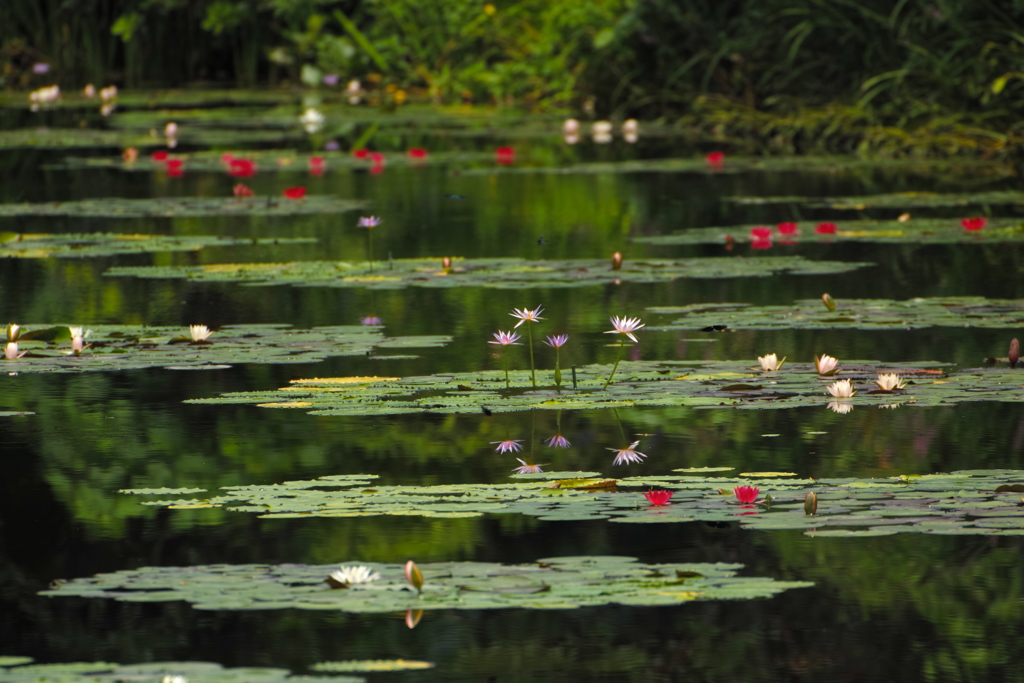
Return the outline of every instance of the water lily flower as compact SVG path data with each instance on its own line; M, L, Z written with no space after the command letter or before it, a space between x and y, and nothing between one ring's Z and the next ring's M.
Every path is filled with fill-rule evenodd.
M546 446L556 448L567 448L571 447L571 443L566 438L560 434L555 434L554 436L550 437L544 441Z
M876 384L881 391L890 392L895 390L904 388L906 384L896 373L880 373L875 381Z
M621 449L610 448L606 449L617 453L613 461L613 465L620 465L626 463L641 463L646 455L635 450L639 444L639 440L631 443L628 447Z
M909 212L901 213L897 218L897 222L904 223L910 221L912 217Z
M407 153L410 158L416 160L420 160L428 158L428 153L426 149L420 148L410 148Z
M518 327L525 322L538 322L542 319L539 314L544 311L542 306L538 306L537 308L532 310L523 308L523 309L514 308L513 311L510 315L519 319L519 321L514 327L514 329Z
M353 79L348 82L345 90L345 94L350 104L355 105L360 103L363 93L361 82L357 79Z
M309 160L309 170L312 175L322 175L325 168L325 162L322 156L312 156Z
M8 360L12 360L20 358L26 354L27 350L19 353L18 342L11 341L6 344L4 350L4 358Z
M857 393L850 379L844 379L836 382L827 387L827 391L833 398L851 398Z
M768 372L774 372L779 370L783 365L786 359L784 356L780 361L777 357L775 353L772 353L762 357L758 357L758 361L763 371Z
M983 229L987 223L987 219L984 217L973 217L971 218L966 218L961 220L961 224L965 230L972 231L978 231Z
M68 327L71 336L72 352L75 355L79 355L90 344L85 344L84 340L89 334L91 330L83 332L83 327Z
M156 150L151 155L151 159L155 162L166 162L170 154L165 150Z
M375 316L362 317L360 323L365 326L377 326L382 324L382 318Z
M282 193L284 197L294 200L299 200L305 197L307 190L305 187L298 186L296 187L286 188Z
M233 193L235 197L252 197L254 194L252 190L248 187L241 183L237 183L233 188Z
M96 89L94 85L90 83L86 85L83 89L83 96L90 99L96 96Z
M637 135L639 131L639 125L636 119L631 118L624 121L622 125L622 131L624 135Z
M663 490L649 490L643 494L648 501L653 506L663 506L668 505L670 500L674 493L673 491Z
M232 156L228 160L228 174L234 177L250 177L254 175L257 169L255 160L244 158L236 158Z
M797 227L797 223L793 222L782 222L777 225L777 229L780 234L785 235L793 235L798 232Z
M607 333L616 333L625 335L633 341L639 343L633 332L645 326L638 318L631 318L614 316L609 320L615 329L604 332Z
M195 343L204 342L208 340L212 333L206 325L190 325L189 329L192 342Z
M827 403L827 408L838 414L848 414L854 409L854 405L850 402L846 401L831 401ZM892 404L892 408L899 404ZM879 406L882 407L891 407L889 406Z
M511 331L508 332L500 331L492 335L495 339L495 341L488 341L488 343L495 344L499 344L504 346L513 345L523 345L518 342L520 335Z
M562 128L563 135L577 135L580 130L580 122L574 118L570 118L563 121Z
M377 227L381 222L381 218L374 216L364 216L359 218L357 225L357 227L371 229Z
M178 133L178 125L174 121L166 123L164 131L165 137L172 139L177 137Z
M360 148L353 150L352 155L354 158L362 160L368 158L370 154L368 149L363 148Z
M299 119L305 131L309 134L313 134L320 131L324 123L325 119L324 115L315 108L309 107L304 112Z
M118 95L118 87L111 85L104 88L100 89L99 94L101 101L108 103L114 100Z
M815 364L818 374L822 376L834 375L839 371L838 360L823 353L821 357L815 356Z
M755 486L745 485L734 487L733 494L739 503L748 504L756 502L757 497L759 493L759 488Z
M720 151L713 151L704 156L707 163L713 166L718 166L722 165L725 159L725 154Z
M355 565L347 566L343 565L328 576L343 588L347 588L353 585L369 583L379 579L380 575L364 565Z
M612 270L620 270L622 266L623 262L623 257L621 253L617 251L612 254L611 260L612 266Z
M184 159L170 158L165 161L165 166L168 177L181 177L183 174Z
M827 222L823 222L816 225L815 230L816 234L835 234L837 229L835 223Z
M613 129L613 125L610 121L602 120L600 121L593 122L591 127L592 133L595 137L610 135Z
M495 152L496 162L503 165L510 165L514 163L515 159L515 153L514 148L506 146L497 148Z
M750 232L752 237L756 240L766 240L770 239L772 233L771 228L764 226L759 226L752 228Z
M543 471L540 465L534 464L529 464L520 458L516 458L521 464L521 466L514 468L512 472L519 474L542 473Z
M122 159L125 163L130 164L135 163L138 158L138 152L137 148L133 147L128 147L123 150L122 155Z
M495 450L500 454L511 452L518 452L523 449L522 440L513 440L509 439L501 441L490 442L492 445L497 444Z

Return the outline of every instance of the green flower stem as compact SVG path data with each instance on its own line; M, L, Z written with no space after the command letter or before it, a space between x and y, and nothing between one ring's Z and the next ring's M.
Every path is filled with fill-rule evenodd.
M532 327L527 323L531 367L531 377L532 387L536 388L534 355L532 332Z
M554 373L554 379L556 387L560 389L561 383L561 375L559 357L559 348L557 347L555 348L556 356L556 365Z
M608 379L603 387L603 390L608 387L617 369L619 363L621 359L622 351L625 342L620 343L618 352L616 360Z
M373 228L367 228L367 240L368 244L367 249L367 259L369 263L369 269L372 273L373 267L373 263L372 236Z

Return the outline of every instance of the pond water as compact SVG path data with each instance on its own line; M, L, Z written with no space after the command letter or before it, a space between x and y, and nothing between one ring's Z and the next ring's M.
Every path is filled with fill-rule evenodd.
M897 192L974 192L1018 189L1017 179L997 170L946 165L792 165L786 170L707 171L542 172L585 162L692 157L701 163L708 148L661 131L634 144L562 143L555 120L534 120L467 133L456 126L442 127L425 115L369 136L367 145L397 157L416 145L448 163L390 163L379 173L329 162L323 175L309 175L303 158L333 138L347 151L375 124L356 122L330 136L282 128L281 141L190 142L186 121L178 154L250 150L269 159L246 183L258 197L278 197L287 186L366 202L365 210L282 216L104 217L22 215L0 218L0 230L28 234L129 233L243 238L316 238L309 242L80 258L6 259L0 263L0 320L43 325L212 326L255 324L335 327L378 316L387 336L450 335L444 346L393 351L416 358L335 357L311 364L240 364L209 370L150 369L72 374L17 372L17 361L6 361L1 410L34 413L1 419L4 465L0 503L0 655L28 655L40 663L210 661L233 667L276 667L304 674L313 662L361 659L426 660L434 670L364 675L370 680L905 680L1018 680L1024 640L1022 546L1019 535L905 535L821 538L795 530L750 530L733 523L612 524L604 520L546 521L522 514L443 519L409 515L274 520L220 509L177 510L148 506L118 490L266 485L327 475L378 474L382 484L487 484L507 482L519 454L554 471L594 471L605 477L670 475L676 469L721 466L740 472L793 472L804 478L865 478L984 469L1022 469L1024 412L1018 402L980 402L884 410L865 404L843 415L820 405L771 410L671 406L453 414L322 416L256 406L182 403L229 392L274 390L302 377L402 376L503 369L491 333L512 327L511 309L545 307L538 335L569 333L561 367L613 362L608 316L639 316L652 328L679 318L645 309L703 303L788 304L829 292L837 299L961 296L1016 299L1024 284L1021 244L981 240L922 245L823 240L756 250L749 243L654 246L631 240L699 227L849 220L851 212L791 203L752 205L724 201L735 196L845 197ZM401 615L294 610L198 610L184 602L133 602L36 595L53 581L150 566L439 562L462 561L516 563L570 555L625 555L647 562L741 562L743 575L815 583L767 598L656 606L429 611L411 631ZM564 287L483 288L260 286L104 275L112 267L373 259L385 273L389 259L441 257L606 260L617 250L628 263L649 257L754 259L784 256L877 264L835 275L784 274ZM955 369L1005 355L1013 328L973 327L874 330L783 329L641 330L630 360L743 361L771 352L803 365L818 354L883 363L945 362ZM0 202L66 202L97 198L228 197L238 180L215 168L171 177L158 167L68 164L67 158L113 160L121 148L20 146L0 154ZM64 109L31 117L12 107L3 112L1 133L37 127L116 129L118 122ZM959 219L973 214L1018 218L1016 205L913 208L914 217ZM613 467L611 452L637 439L646 461ZM383 217L371 244L355 222L364 213ZM493 149L514 145L514 165L495 165ZM494 442L522 439L524 452L497 454ZM552 350L537 344L537 363L549 379ZM525 347L514 347L509 358L517 371L529 367ZM902 210L866 209L857 218L895 218ZM239 110L226 126L246 127L250 110ZM556 433L572 443L562 450L544 445Z

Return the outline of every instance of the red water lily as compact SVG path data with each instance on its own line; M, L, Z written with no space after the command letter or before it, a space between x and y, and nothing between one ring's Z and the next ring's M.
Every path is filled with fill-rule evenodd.
M755 486L744 485L733 488L733 493L738 502L746 504L754 503L756 500L759 493L759 488Z
M797 223L793 222L783 222L778 224L777 229L780 234L785 235L791 235L796 234L797 230Z
M674 493L673 491L661 490L650 490L644 493L645 497L652 506L664 506L668 504Z
M181 159L167 159L165 162L165 166L167 171L167 175L171 177L181 177L183 174L183 167L184 161Z
M770 249L774 243L769 239L756 239L751 242L751 246L753 249L762 250Z
M366 148L360 148L352 151L352 156L357 159L365 159L369 157L370 153Z
M385 158L383 154L375 152L369 154L373 166L368 170L372 174L378 174L382 173L385 167Z
M233 154L229 153L223 153L220 158L221 162L226 165L229 165L234 158Z
M160 162L166 161L168 158L168 152L164 150L159 150L152 153L151 158L153 161Z
M324 171L325 165L324 159L319 156L312 156L309 161L309 170L312 175L322 175Z
M835 234L837 229L836 224L829 222L824 222L818 224L815 228L815 232L818 234Z
M234 177L250 177L254 175L257 169L256 162L252 159L232 157L229 162L228 174Z
M409 149L407 153L411 159L426 159L428 155L427 150L418 147Z
M961 220L961 224L963 228L969 231L978 231L983 229L987 223L987 219L984 217L973 217L971 218L966 218Z
M496 149L495 152L496 161L498 164L509 165L515 163L515 150L511 147L504 146Z
M233 189L233 193L235 197L250 197L254 194L252 190L248 187L241 183L237 183Z
M288 188L283 191L283 195L287 198L295 200L302 199L307 194L307 189L304 187L298 186L300 187L294 187Z
M723 164L725 158L725 154L720 151L713 151L708 153L705 158L708 164L715 166Z
M751 236L756 240L765 240L770 239L771 235L771 228L763 226L758 226L751 229Z

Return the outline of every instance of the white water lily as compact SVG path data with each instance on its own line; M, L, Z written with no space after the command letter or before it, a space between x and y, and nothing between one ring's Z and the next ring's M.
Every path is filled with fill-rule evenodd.
M906 387L906 381L902 380L896 373L880 373L875 381L880 391L889 392Z
M844 401L831 401L827 404L827 408L839 414L848 414L854 409L854 405L852 403Z
M162 683L188 683L187 677L183 676L173 675L163 676Z
M821 357L815 356L815 364L818 374L822 376L833 375L839 371L838 362L836 358L823 354Z
M206 325L191 325L189 329L192 342L202 342L207 340L212 334L212 333Z
M4 349L4 358L8 360L13 360L24 356L27 352L27 350L19 353L18 343L13 341L7 343Z
M72 349L71 354L78 355L90 345L84 343L84 339L92 332L88 330L83 333L83 327L68 327L71 337Z
M835 398L850 398L854 396L856 392L850 379L845 379L833 383L833 384L827 387L828 393Z
M770 372L779 371L786 359L784 356L780 361L774 352L758 358L762 371Z
M347 566L343 565L338 569L330 574L330 578L346 587L357 584L369 583L379 579L380 575L364 565L355 565Z
M303 126L304 130L309 134L313 134L319 132L324 124L325 118L323 114L314 108L311 107L306 109L300 118L300 122Z

